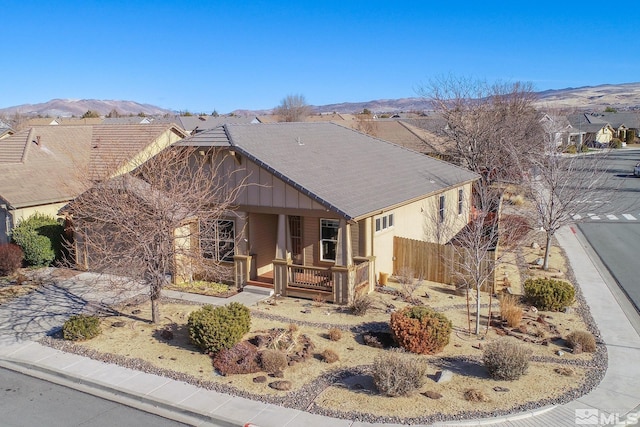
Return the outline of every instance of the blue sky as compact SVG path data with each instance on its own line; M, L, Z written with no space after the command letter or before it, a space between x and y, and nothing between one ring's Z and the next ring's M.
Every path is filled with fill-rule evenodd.
M640 81L640 3L636 0L593 4L587 1L367 1L162 1L24 1L0 0L3 19L0 30L3 47L0 72L0 108L47 101L54 98L130 100L176 110L225 113L238 109L265 109L275 107L287 94L301 94L313 105L417 96L416 89L441 76L450 74L494 81L527 81L539 90Z

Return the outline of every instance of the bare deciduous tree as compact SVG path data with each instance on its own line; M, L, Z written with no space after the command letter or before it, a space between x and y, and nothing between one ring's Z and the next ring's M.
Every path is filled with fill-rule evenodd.
M429 86L422 88L418 91L421 95L431 100L434 109L446 122L445 134L451 142L446 148L446 154L459 164L481 175L475 189L475 194L494 191L494 183L519 182L523 171L528 170L527 161L531 152L535 152L538 148L542 133L539 113L534 109L535 94L530 84L518 82L489 84L485 81L449 76L432 81ZM492 209L492 207L480 205L484 201L496 200L493 195L489 194L476 201L477 208Z
M305 117L309 115L311 110L305 99L304 95L298 94L292 94L283 98L278 106L274 108L273 113L278 116L280 122L294 122L303 121Z
M378 131L377 123L376 122L371 114L362 113L357 115L356 116L357 123L356 128L359 131L375 137Z
M238 189L229 187L227 183L231 182L214 160L215 151L206 152L191 148L174 146L165 149L153 157L140 162L132 171L112 178L101 179L68 206L66 213L74 229L75 241L72 246L77 262L94 271L125 276L148 285L152 309L152 320L155 324L160 319L159 306L162 288L174 274L180 275L182 280L190 280L195 273L207 278L224 278L226 270L219 261L232 261L235 239L232 217L233 202Z
M546 240L542 268L547 271L549 267L549 257L553 238L556 232L562 227L578 221L587 217L587 213L599 210L614 198L619 186L607 170L605 163L609 157L607 150L594 154L562 154L558 152L553 131L549 129L545 138L547 150L531 158L532 166L531 172L525 176L524 187L527 196L532 202L534 220L545 233Z

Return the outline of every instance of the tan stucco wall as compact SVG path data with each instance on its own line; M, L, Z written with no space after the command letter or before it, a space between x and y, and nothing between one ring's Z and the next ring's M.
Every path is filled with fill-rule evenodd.
M597 132L596 137L596 141L602 143L610 143L613 137L613 132L607 127L604 128Z
M376 258L376 274L382 272L393 274L393 240L394 236L426 241L446 243L468 222L471 193L471 183L461 187L457 187L434 195L428 198L414 202L373 217L372 225L373 239L373 254ZM375 221L377 217L388 215L390 213L394 213L394 226L379 232L375 232ZM441 194L445 194L445 223L438 223L438 210L439 198ZM463 214L458 216L458 188L462 188L464 192Z
M10 239L8 235L11 231L6 229L6 215L10 216L10 220L14 228L21 221L37 213L48 215L58 219L58 211L68 203L65 202L63 203L56 203L48 205L44 205L17 209L16 210L4 211L0 217L1 222L0 223L0 244L8 242Z

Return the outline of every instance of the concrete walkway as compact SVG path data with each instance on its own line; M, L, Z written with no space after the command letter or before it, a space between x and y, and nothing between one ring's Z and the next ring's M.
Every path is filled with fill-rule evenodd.
M87 307L106 309L106 305L122 295L117 292L110 292L111 283L94 283L89 287L82 287L80 274L76 280L64 280L48 286L36 295L20 298L0 307L0 365L104 397L192 425L201 426L242 426L249 423L262 427L331 426L369 427L373 424L330 418L198 388L192 385L62 352L39 344L34 341L59 327L68 316ZM581 424L611 424L615 421L624 422L626 414L633 416L640 408L640 387L636 384L640 375L640 337L629 320L638 314L622 311L615 295L605 282L581 241L571 228L564 228L557 236L568 257L592 314L598 324L609 354L609 367L603 380L591 393L564 405L542 408L538 410L506 417L436 424L440 426L499 424L505 426L575 426L577 420ZM259 293L245 292L232 297L245 304L251 305L268 296ZM197 296L197 302L216 304L227 303L231 300ZM166 296L173 298L195 298L185 294L165 292Z

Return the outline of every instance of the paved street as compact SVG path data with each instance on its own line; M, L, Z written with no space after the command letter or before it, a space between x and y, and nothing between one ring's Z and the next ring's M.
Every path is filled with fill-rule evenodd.
M116 426L155 427L177 427L186 425L168 419L78 391L6 369L0 368L0 409L1 425L5 427L55 426L73 427L77 426L106 427Z

